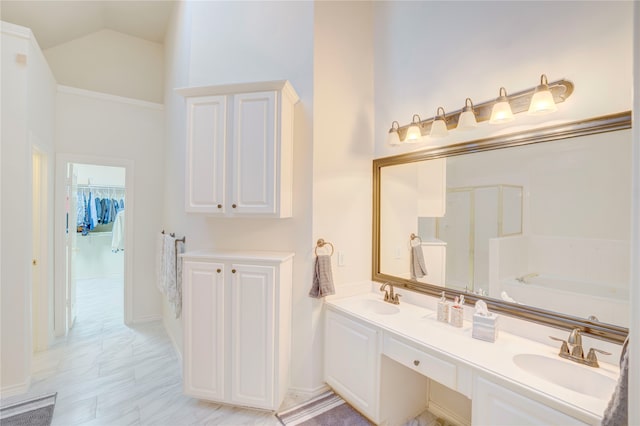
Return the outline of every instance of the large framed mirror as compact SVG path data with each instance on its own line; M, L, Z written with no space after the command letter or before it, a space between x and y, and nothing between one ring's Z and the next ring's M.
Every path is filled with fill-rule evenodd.
M626 112L601 117L378 159L373 162L373 279L436 297L443 291L451 298L464 293L468 304L483 298L494 311L550 326L567 329L579 327L586 333L608 341L622 342L628 333L630 269L631 179L631 113Z

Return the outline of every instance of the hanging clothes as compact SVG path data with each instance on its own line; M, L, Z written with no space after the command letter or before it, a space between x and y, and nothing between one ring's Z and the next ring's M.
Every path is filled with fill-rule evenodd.
M125 249L125 214L123 209L115 216L112 232L112 245L111 243L112 252L116 253Z

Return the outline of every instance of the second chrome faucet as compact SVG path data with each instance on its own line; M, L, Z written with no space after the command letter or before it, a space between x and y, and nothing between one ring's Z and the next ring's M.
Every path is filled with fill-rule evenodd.
M611 355L611 353L595 348L590 349L586 357L584 355L584 350L582 344L582 331L578 328L576 328L571 331L569 336L566 341L562 339L553 336L549 336L551 339L562 342L559 354L560 357L592 367L599 367L596 352L606 355Z
M384 301L390 303L398 305L399 303L399 297L402 295L394 293L394 288L392 284L388 282L381 284L380 291L385 291L384 297ZM384 288L389 287L388 291Z

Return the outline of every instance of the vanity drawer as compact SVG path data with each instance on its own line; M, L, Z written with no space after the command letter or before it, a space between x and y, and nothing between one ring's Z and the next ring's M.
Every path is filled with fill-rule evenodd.
M457 376L456 365L429 354L402 341L385 333L383 344L383 354L392 359L454 390L457 388Z

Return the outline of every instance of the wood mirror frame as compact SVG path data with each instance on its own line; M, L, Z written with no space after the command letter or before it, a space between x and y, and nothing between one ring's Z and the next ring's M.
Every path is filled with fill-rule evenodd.
M631 129L631 111L614 114L541 128L460 143L452 145L376 159L373 162L373 230L372 253L372 280L379 282L389 282L398 287L424 294L439 297L445 287L423 283L385 274L380 271L381 199L381 169L387 166L398 165L453 156L533 144L627 129ZM485 300L492 311L548 326L570 330L578 327L585 333L604 340L619 343L623 342L628 333L627 328L585 319L561 313L525 305L521 305L447 288L447 296L451 298L464 293L467 304L474 304L479 299Z

